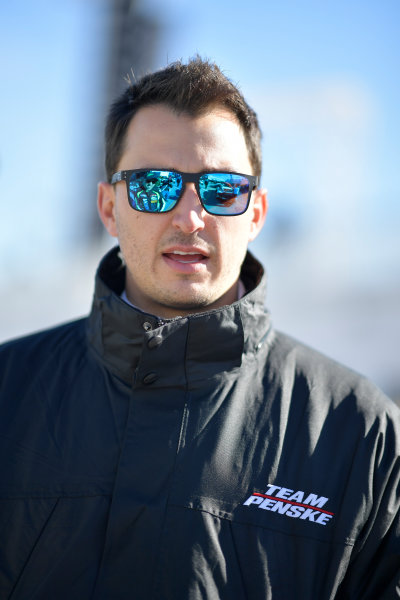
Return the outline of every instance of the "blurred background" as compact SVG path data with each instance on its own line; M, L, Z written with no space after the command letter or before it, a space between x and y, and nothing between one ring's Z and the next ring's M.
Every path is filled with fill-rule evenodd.
M124 78L132 67L135 77L197 53L216 61L241 90L259 115L263 133L263 185L269 189L270 212L263 234L252 244L252 250L267 268L269 284L267 301L276 327L367 375L398 402L400 398L400 177L400 3L396 0L366 3L359 0L313 1L217 0L17 0L0 4L0 61L1 65L0 134L1 233L0 242L0 341L86 314L90 307L95 269L102 254L115 242L102 231L96 211L96 182L103 178L103 127L108 105L124 86Z

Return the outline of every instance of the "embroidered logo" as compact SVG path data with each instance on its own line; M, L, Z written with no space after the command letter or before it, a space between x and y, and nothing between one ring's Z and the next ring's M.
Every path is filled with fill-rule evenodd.
M334 517L334 513L321 508L328 502L329 498L312 493L307 494L301 490L295 491L291 489L270 484L268 484L266 492L262 493L254 492L243 504L246 506L256 505L259 509L267 510L293 518L298 518L302 520L307 520L321 525L325 525Z

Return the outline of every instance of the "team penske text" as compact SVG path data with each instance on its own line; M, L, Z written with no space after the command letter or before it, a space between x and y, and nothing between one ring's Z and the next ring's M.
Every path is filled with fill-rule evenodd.
M301 490L295 490L270 484L268 485L265 493L254 492L243 504L246 506L254 505L263 510L267 510L293 518L310 521L321 525L325 525L334 517L333 513L321 508L328 502L328 498L312 493L307 494Z

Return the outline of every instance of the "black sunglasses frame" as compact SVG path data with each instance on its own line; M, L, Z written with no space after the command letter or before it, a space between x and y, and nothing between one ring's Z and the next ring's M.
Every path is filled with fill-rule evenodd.
M126 184L128 200L131 208L138 212L150 214L164 214L171 211L176 207L184 192L186 183L194 183L199 200L202 206L206 212L214 216L222 216L226 217L239 216L247 211L250 201L252 192L259 186L259 176L250 175L236 172L218 171L205 171L193 173L183 172L171 169L153 167L147 168L118 171L112 175L110 183L114 185L119 182L124 180ZM132 205L130 198L129 184L132 173L147 172L149 171L165 171L180 175L182 179L182 188L174 206L167 210L163 211L153 211L139 210ZM213 174L234 175L246 178L249 182L249 188L247 201L245 209L238 213L232 213L220 214L212 212L206 207L201 197L199 183L201 175L211 175Z

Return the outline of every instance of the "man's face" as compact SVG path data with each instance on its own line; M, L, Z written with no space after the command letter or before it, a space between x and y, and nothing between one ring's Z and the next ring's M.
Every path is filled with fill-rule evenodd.
M144 311L166 318L207 310L229 304L237 299L237 282L249 241L255 238L262 226L266 212L266 191L255 190L247 212L238 216L215 216L204 211L193 184L187 184L182 196L174 210L164 214L148 214L135 211L129 206L125 182L114 185L100 183L98 202L100 215L110 234L118 238L126 264L126 292L130 301ZM221 108L216 108L202 116L193 118L183 114L178 115L165 105L159 104L140 109L132 119L127 132L124 150L117 170L124 170L155 167L190 172L218 170L252 174L245 140L239 125L231 112Z
M155 182L150 181L146 181L145 183L145 187L146 191L151 191L152 187L153 189L154 183Z

